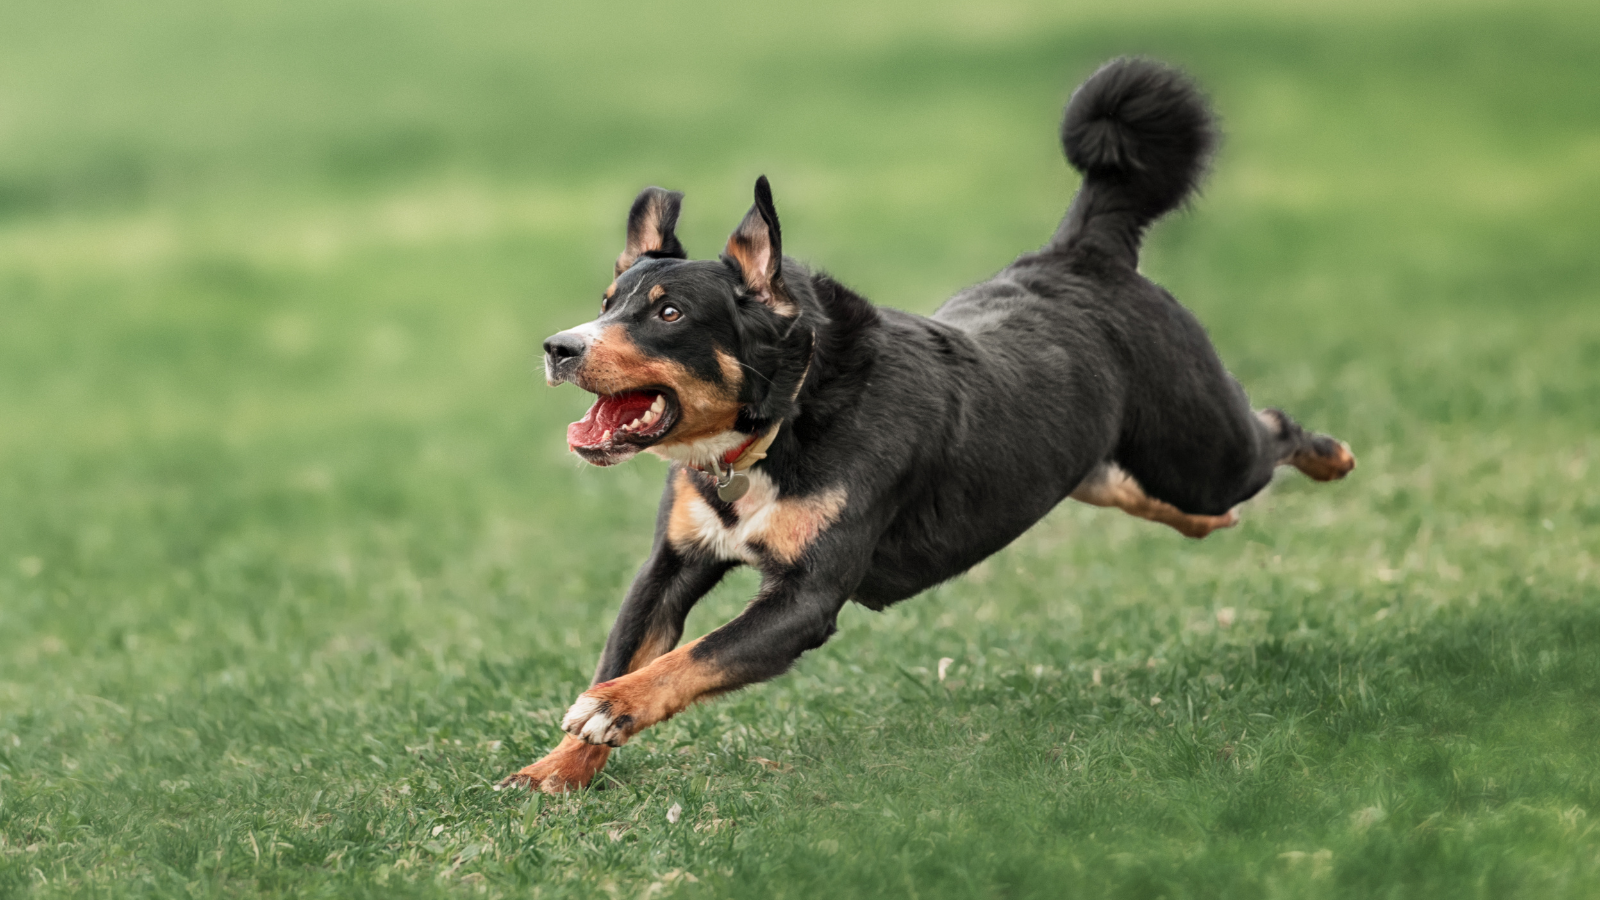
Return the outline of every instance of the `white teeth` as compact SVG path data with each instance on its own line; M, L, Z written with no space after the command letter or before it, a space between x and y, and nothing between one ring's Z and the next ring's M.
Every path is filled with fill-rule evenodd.
M637 428L641 423L641 419L637 418L628 424L629 425L624 426L624 430L631 430Z
M647 411L638 421L646 425L652 424L658 417L657 411L653 409Z
M611 439L612 435L612 431L608 429L609 430L604 431L601 438L601 443L607 442Z
M665 402L665 396L658 394L651 407L651 412L659 415L664 410Z

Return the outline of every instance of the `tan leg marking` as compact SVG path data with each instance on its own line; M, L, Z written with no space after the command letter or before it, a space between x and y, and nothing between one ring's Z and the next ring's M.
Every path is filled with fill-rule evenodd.
M677 637L664 631L658 630L653 625L630 660L627 668L629 672L637 671L673 649L676 644Z
M1148 496L1133 477L1113 464L1103 464L1072 492L1071 498L1090 505L1105 507L1115 507L1135 516L1164 524L1191 538L1203 538L1214 530L1231 527L1239 521L1237 513L1232 510L1221 516L1210 516L1186 514L1172 505Z
M727 673L716 665L693 658L691 651L698 644L697 640L662 656L640 669L612 681L596 685L583 693L564 718L562 726L571 735L592 743L620 746L635 734L676 714L703 697L717 693L728 683Z
M587 787L595 776L604 768L612 748L603 744L593 744L571 735L564 735L559 745L544 757L500 782L502 788L519 787L551 794L566 793ZM675 642L662 632L650 631L630 661L629 672L641 669L670 650Z

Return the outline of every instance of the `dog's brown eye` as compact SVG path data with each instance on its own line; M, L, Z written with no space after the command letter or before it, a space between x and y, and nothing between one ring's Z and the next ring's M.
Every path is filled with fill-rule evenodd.
M675 306L667 305L662 307L658 314L661 319L666 322L674 322L681 318L681 313Z

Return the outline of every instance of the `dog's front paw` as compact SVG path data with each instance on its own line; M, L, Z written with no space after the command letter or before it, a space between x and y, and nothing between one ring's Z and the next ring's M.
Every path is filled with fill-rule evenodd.
M497 787L504 789L519 787L551 794L566 793L587 787L595 776L605 765L610 752L610 747L593 745L572 737L565 737L560 744L545 757L501 781Z
M583 693L568 711L562 722L563 729L575 738L590 744L620 747L636 734L671 717L699 699L728 689L729 674L713 662L694 659L691 654L692 644L667 653L640 669L593 686Z
M599 693L599 689L593 689L580 697L569 710L562 722L563 729L572 736L590 744L620 747L637 731L635 716L619 708L618 698Z

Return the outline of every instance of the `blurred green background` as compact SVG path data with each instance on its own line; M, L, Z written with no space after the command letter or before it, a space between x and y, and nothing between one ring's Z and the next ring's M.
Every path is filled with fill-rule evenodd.
M1600 8L1585 3L899 3L550 5L473 2L106 3L8 0L0 10L0 896L506 895L943 896L1595 896L1600 890L1600 662L1600 477L1600 253ZM762 172L772 178L788 249L884 304L923 312L1047 238L1076 185L1055 141L1061 103L1101 61L1124 52L1149 54L1188 68L1213 96L1227 138L1203 198L1152 234L1143 268L1197 312L1251 396L1351 442L1362 468L1335 487L1288 478L1244 509L1244 525L1197 544L1109 512L1067 507L967 577L880 616L847 609L839 637L781 680L688 712L614 755L607 790L551 801L488 789L553 744L560 714L586 682L623 589L648 547L662 463L590 470L564 451L564 427L588 405L581 392L541 385L539 341L594 314L635 191L651 183L687 192L680 232L693 256L717 253ZM706 631L740 609L755 581L744 573L701 604L689 630Z

